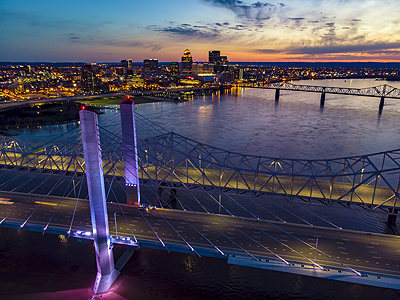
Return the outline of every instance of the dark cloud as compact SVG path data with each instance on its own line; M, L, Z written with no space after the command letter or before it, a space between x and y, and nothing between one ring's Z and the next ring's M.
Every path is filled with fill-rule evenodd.
M264 19L269 19L270 17L269 15L277 10L277 7L273 4L266 2L257 1L249 5L243 3L243 1L235 0L203 0L203 1L222 7L232 10L239 18L244 18L257 20ZM282 4L278 4L282 7L284 6L283 2Z
M274 49L255 49L250 52L254 52L262 54L268 54L281 53L282 51Z
M330 22L325 24L327 28L328 27L332 27L336 24L334 22Z
M289 20L300 21L306 19L302 17L298 17L296 18L288 18Z
M197 25L193 26L189 24L182 24L182 25L174 27L168 26L170 27L162 27L150 26L147 28L153 31L176 35L178 36L182 36L194 38L214 38L218 36L220 31L214 28L205 26L199 26Z
M359 22L363 20L357 19L352 19L351 21L355 22Z
M377 43L375 44L368 44L346 45L330 45L318 47L303 47L299 48L291 49L285 52L292 54L308 54L312 55L321 54L329 54L352 53L354 52L359 53L373 52L373 51L397 49L400 48L400 43Z

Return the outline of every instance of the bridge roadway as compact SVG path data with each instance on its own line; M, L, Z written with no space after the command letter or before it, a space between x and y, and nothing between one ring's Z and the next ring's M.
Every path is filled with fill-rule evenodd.
M287 196L300 197L304 199L313 200L327 204L339 202L349 206L353 204L362 206L367 209L378 207L387 208L400 208L400 204L397 200L394 193L390 188L371 185L362 185L358 186L355 193L348 192L360 183L355 184L318 179L311 183L307 177L273 176L261 172L257 174L242 172L240 176L232 171L178 167L173 169L165 167L157 168L149 164L140 170L140 178L145 182L169 184L171 188L181 188L203 186L209 188L216 188L226 192L243 193L248 192L260 194L276 193ZM66 156L53 155L49 161L49 155L42 155L30 156L29 160L20 153L10 152L4 152L3 157L0 155L0 165L7 166L22 166L32 168L75 172L79 167L84 165L83 158L73 158ZM120 161L115 166L111 163L104 163L104 173L114 174L114 170L109 167L115 167L119 170L115 173L121 178L124 174L124 168ZM365 172L364 179L371 175ZM343 177L336 177L340 180Z
M362 273L387 275L397 280L400 280L400 237L388 235L361 232L265 221L238 217L162 209L155 209L148 211L141 211L135 206L121 204L124 216L118 204L108 203L110 234L115 234L114 213L117 212L118 236L132 237L131 228L141 247L164 249L155 233L160 237L169 250L196 254L187 247L186 241L201 255L211 256L224 258L208 240L221 250L224 254L232 257L236 255L249 255L280 264L288 268L293 266L287 266L267 250L269 249L289 262L310 269L310 263L307 259L314 260L316 239L318 238L318 250L315 261L331 272L340 270L345 271L345 267L335 260L339 261ZM0 214L1 226L38 231L43 232L45 227L47 232L67 235L76 205L76 210L72 227L72 236L78 230L91 232L91 224L89 202L85 200L79 200L77 205L76 199L48 196L18 193L0 191ZM323 253L330 255L334 260L326 257Z

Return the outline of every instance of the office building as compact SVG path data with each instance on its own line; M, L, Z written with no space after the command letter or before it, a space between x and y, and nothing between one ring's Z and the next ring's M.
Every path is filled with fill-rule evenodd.
M145 59L143 65L144 73L157 73L158 71L158 59Z
M96 76L97 74L97 65L93 63L91 64L85 64L82 68L82 88L85 92L92 93L96 93L100 91L100 83L101 83L100 79Z
M177 62L171 62L170 67L170 78L174 80L178 79L180 73L179 70L179 63Z
M183 54L182 59L182 74L191 74L192 70L192 56L189 49L186 49Z
M127 59L125 60L121 60L121 64L122 68L127 69L131 69L132 67L132 61L131 59Z
M209 51L209 62L214 64L214 72L217 73L221 73L227 71L228 71L228 61L227 56L222 56L220 55L220 51L216 50L211 50L213 51Z

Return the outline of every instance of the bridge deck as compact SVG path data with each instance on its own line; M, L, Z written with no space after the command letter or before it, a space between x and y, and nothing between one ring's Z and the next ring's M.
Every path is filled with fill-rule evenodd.
M233 255L251 256L270 259L276 262L280 260L268 251L269 249L289 262L299 262L309 267L310 263L307 259L314 260L316 239L318 238L318 249L334 258L334 260L317 251L316 262L328 268L345 269L337 260L361 272L369 272L394 276L400 276L400 265L398 261L400 238L395 236L304 226L294 224L270 223L261 220L241 218L229 216L158 209L147 211L139 211L135 206L123 205L124 217L118 204L108 203L110 234L115 234L113 214L117 211L118 236L132 237L133 231L141 246L172 250L182 252L207 254L211 256L223 257L214 247L218 247L224 254ZM0 219L6 218L0 225L6 227L13 227L17 224L25 229L36 230L40 229L68 233L77 199L65 198L48 196L44 201L42 195L15 194L6 192L0 192L0 197L11 199L0 203ZM73 224L72 231L91 231L91 225L88 201L80 200L77 206ZM168 247L163 247L156 234ZM186 242L188 242L195 251L191 251ZM306 241L307 245L299 240ZM47 225L51 218L50 226ZM297 253L290 249L295 249Z

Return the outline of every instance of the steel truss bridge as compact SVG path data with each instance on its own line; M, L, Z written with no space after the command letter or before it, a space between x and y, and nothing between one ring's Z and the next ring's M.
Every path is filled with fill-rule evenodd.
M400 149L367 155L328 159L320 159L314 160L273 158L240 154L212 147L174 133L166 133L155 137L144 139L138 144L139 174L142 184L155 186L165 189L214 191L219 194L233 194L257 197L264 195L279 195L291 201L313 204L332 205L378 212L396 216L399 207ZM84 174L85 170L83 154L78 147L63 144L45 145L38 143L22 141L4 136L0 141L0 166L8 169L12 168L29 171L37 170L43 172L51 171ZM103 167L105 176L116 176L122 180L125 174L122 151L118 153L104 153Z
M0 226L61 234L73 237L94 239L95 248L108 253L96 257L112 257L111 250L114 243L123 244L131 248L148 247L227 259L229 263L384 287L400 288L400 268L397 258L400 240L394 236L346 231L339 226L311 212L312 216L324 221L329 228L317 228L312 221L299 217L303 225L288 224L275 214L275 221L270 221L271 215L262 201L291 203L295 213L299 203L333 205L348 208L355 208L389 215L389 222L395 222L399 204L400 149L367 155L320 160L289 159L245 155L222 150L164 130L135 112L138 144L127 144L120 123L122 115L118 114L97 125L99 140L98 148L102 175L103 183L105 214L99 220L106 220L102 226L93 224L94 211L90 217L93 201L90 193L94 183L89 180L93 163L89 164L88 155L83 149L85 143L79 127L48 143L30 142L7 137L0 138ZM99 271L94 290L103 277L112 283L119 272L112 272L105 275ZM132 174L136 176L140 187L129 183ZM102 240L97 237L103 225L107 227ZM117 262L115 269L120 271L124 262ZM134 252L130 251L124 256L125 263ZM326 242L325 246L318 246L318 238ZM374 255L367 251L372 247L377 247ZM170 194L169 200L161 195L166 191ZM151 210L142 204L159 206ZM336 243L347 244L338 248Z
M381 99L379 107L379 110L382 110L384 105L384 99L387 98L396 99L400 99L400 89L394 87L387 84L366 88L356 88L334 87L319 86L307 85L299 85L284 81L285 82L263 83L252 83L248 84L244 83L238 86L245 87L257 88L270 89L276 89L275 100L279 100L280 90L287 90L309 92L314 92L321 93L321 106L324 106L325 100L325 94L336 94L358 96L373 97L377 97Z

